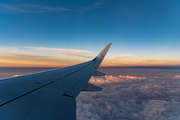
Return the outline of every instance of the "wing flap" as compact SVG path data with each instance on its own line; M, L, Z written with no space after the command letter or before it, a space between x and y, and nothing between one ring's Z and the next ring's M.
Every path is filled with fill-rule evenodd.
M99 71L94 71L96 72L92 75L95 76L104 76L106 74Z
M36 100L39 95L39 93L37 92L35 93L31 93L27 96L22 97L16 100L12 101L9 103L0 107L0 120L23 120L23 119L29 110L30 110L30 106L32 105L32 101Z
M84 91L102 91L102 88L98 86L88 83L87 83L83 89L81 90Z
M61 102L62 102L62 97L65 91L59 89L54 87L48 86L44 88L43 88L38 91L39 93L39 95L35 101L34 99L32 106L31 104L30 109L27 113L23 120L39 120L39 118L43 119L44 120L44 119L51 120L55 119Z
M73 86L68 90L65 92L65 94L73 97L76 98L78 95L82 90L89 80L93 74L93 73L94 72L90 73L80 80Z
M16 100L9 103L1 107L0 108L0 120L42 120L40 119L47 120L52 120L57 117L58 110L61 102L62 97L65 91L63 91L54 87L48 86L39 90L29 94Z
M70 97L64 96L63 96L59 111L57 115L57 116L56 120L76 120L76 99Z

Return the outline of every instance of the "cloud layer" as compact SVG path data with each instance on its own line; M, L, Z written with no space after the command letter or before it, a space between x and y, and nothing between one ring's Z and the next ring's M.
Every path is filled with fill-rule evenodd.
M180 87L179 89L180 84L179 79L180 81L180 70L164 70L158 69L160 70L152 69L128 69L130 70L122 69L114 69L116 75L109 74L104 77L98 78L92 77L90 81L92 83L103 87L103 92L91 92L89 93L83 92L78 96L77 101L77 119L82 120L178 120L180 116L179 114L180 110ZM108 72L111 73L113 72Z

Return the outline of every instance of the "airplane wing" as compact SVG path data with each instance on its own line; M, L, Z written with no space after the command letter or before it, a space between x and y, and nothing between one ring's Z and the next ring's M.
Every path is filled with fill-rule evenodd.
M91 61L63 68L60 68L52 70L31 74L15 77L3 79L0 80L0 120L76 120L76 98L81 91L98 91L103 89L99 87L88 83L89 79L93 76L99 76L104 74L96 70L102 61L111 45L111 42L102 50L96 58Z

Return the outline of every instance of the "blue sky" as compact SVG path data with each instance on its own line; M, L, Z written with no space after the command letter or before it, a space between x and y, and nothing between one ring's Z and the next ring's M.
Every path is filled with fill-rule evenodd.
M179 44L180 46L180 1L176 0L135 0L99 0L101 1L93 0L67 0L57 1L53 0L49 1L39 0L25 0L27 1L19 0L14 1L12 0L0 0L0 51L7 51L7 48L12 48L9 51L13 52L13 47L19 48L17 52L30 53L37 53L45 55L53 54L52 52L48 54L38 51L19 49L22 47L39 47L65 49L76 49L92 52L85 55L94 56L109 43L113 43L108 55L109 59L115 56L124 57L120 55L129 55L133 56L131 60L139 61L139 65L142 60L153 59L153 60L162 59L169 59L170 61L166 63L173 62L170 59L175 59L177 64L180 65L180 58L179 53L180 49Z

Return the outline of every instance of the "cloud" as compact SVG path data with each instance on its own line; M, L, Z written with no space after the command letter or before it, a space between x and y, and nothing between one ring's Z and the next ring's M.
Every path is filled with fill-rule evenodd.
M163 61L180 61L180 59L168 58L156 58L152 59L146 59L143 61L150 62Z
M46 55L31 53L12 52L8 51L0 51L0 55L1 57L0 62L0 66L3 67L34 67L51 67L65 66L69 65L74 64L79 60L75 59L73 61L64 57L63 55L57 56L50 55Z
M0 47L0 55L1 57L0 62L0 66L3 67L12 66L10 67L15 67L20 66L18 67L27 66L38 67L42 66L43 67L51 67L66 66L79 63L79 62L83 62L83 60L88 58L89 61L89 58L94 58L91 56L85 54L90 53L91 53L90 51L74 49L63 49L57 48L39 47L34 47L30 46L32 47ZM85 58L83 59L78 59L80 58Z
M114 67L112 66L117 67L134 67L147 66L145 67L149 66L156 67L154 66L161 67L166 66L166 67L170 66L174 67L172 66L179 66L180 64L180 59L172 58L154 58L146 59L138 58L134 56L130 55L116 55L112 57L107 58L103 61L102 66L107 66Z
M17 74L15 75L11 76L13 77L22 76Z
M0 12L5 13L15 14L26 13L41 13L54 12L69 11L79 13L81 13L85 11L88 11L94 8L103 4L104 2L102 1L100 2L96 2L89 6L80 8L78 8L80 9L76 8L77 10L71 9L60 7L47 5L43 5L41 4L42 5L30 4L21 4L11 5L13 4L0 3Z
M72 49L64 49L54 48L40 47L23 47L21 48L26 48L36 50L45 51L49 51L61 53L65 55L73 56L77 57L90 58L94 58L92 56L84 55L82 54L87 53L91 53L91 51L82 50Z
M14 5L2 3L0 3L0 12L9 13L15 14L22 13L36 13L51 12L57 12L64 11L68 11L77 12L74 10L65 8L53 6L38 5L30 4L20 4Z
M32 47L26 46L28 47L21 47L24 48L32 49L36 50L49 51L57 51L63 53L67 54L65 53L69 54L68 53L70 54L75 53L92 53L89 51L84 50L70 49L64 49L54 48L40 47Z
M43 51L47 53L47 52L56 53L61 53L65 55L75 56L80 57L91 58L92 56L83 55L81 54L87 53L91 53L91 51L84 50L72 49L66 49L56 48L40 47L27 46L23 47L2 47L4 46L0 47L0 50L3 51L8 51L15 52L13 51L19 52L23 52L21 51L25 52L29 52L29 50L32 52L32 50L33 50L37 51L35 53L39 52L38 53L40 52L38 51ZM28 50L28 51L25 49L30 49Z
M172 77L174 79L180 79L180 75L174 75L176 76Z
M113 67L114 66L115 67L120 66L118 67L123 66L131 66L132 64L132 66L136 64L134 63L140 61L136 59L133 58L136 56L130 55L116 55L112 57L107 57L103 62L102 66L108 66Z
M77 57L88 58L93 58L94 56L83 55L79 54L74 54L70 53L72 54L68 53L64 53L64 54Z
M148 78L144 77L135 76L123 75L119 75L118 77L110 75L105 75L105 77L101 78L92 77L89 82L93 84L102 85L111 85L112 84L113 85L118 83L127 82L129 80L143 80Z
M48 62L50 62L51 59L53 64L56 61L60 60L58 63L62 60L62 61L66 61L68 58L68 62L70 62L70 58L71 60L72 58L78 61L77 59L79 59L79 61L83 61L82 60L78 58L83 58L83 60L87 60L95 58L88 53L92 53L91 51L75 49L67 49L59 48L41 47L28 46L20 47L12 47L2 46L1 48L0 46L0 51L8 52L7 55L4 54L3 56L8 56L9 54L9 59L12 59L13 57L17 58L15 55L16 53L23 57L22 61L23 60L27 59L26 58L22 56L28 55L27 58L31 57L32 59L33 56L35 61L39 61L40 59L41 58ZM149 66L156 66L160 67L167 66L176 66L180 65L180 59L170 58L166 58L148 59L144 59L138 58L134 56L130 55L116 55L112 57L108 57L105 59L101 65L101 66L112 67L130 67ZM10 56L11 54L11 58ZM39 55L39 59L38 57Z
M104 69L108 74L104 77L92 77L89 82L103 87L103 91L97 92L81 92L77 99L77 119L82 120L110 120L108 119L117 120L172 120L179 120L180 104L180 90L179 85L180 87L180 82L176 79L172 79L172 77L179 78L179 70L170 70L142 69L114 69L116 74L111 75L113 69L108 70Z
M114 59L121 58L125 58L136 57L132 55L117 55L112 57Z
M18 51L20 49L17 47L10 47L2 46L1 48L0 46L0 50L5 51Z
M29 46L27 47L0 47L0 55L1 57L0 62L0 66L3 67L12 66L10 67L15 67L20 66L18 67L26 66L39 67L51 67L66 66L79 63L79 62L83 62L83 59L78 59L81 58L87 59L94 57L86 55L84 54L91 53L90 51L74 49L63 49L57 48L39 47L35 47Z
M97 7L103 4L105 2L103 1L99 2L96 2L88 6L81 8L80 11L89 11L96 7Z

